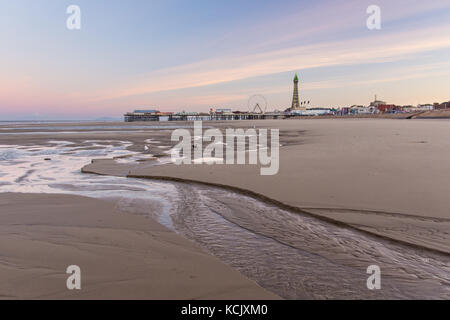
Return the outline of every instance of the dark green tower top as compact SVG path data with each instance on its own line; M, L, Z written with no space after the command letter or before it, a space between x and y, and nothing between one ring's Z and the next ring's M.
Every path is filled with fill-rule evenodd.
M299 81L297 73L296 73L294 78L294 82L298 82Z

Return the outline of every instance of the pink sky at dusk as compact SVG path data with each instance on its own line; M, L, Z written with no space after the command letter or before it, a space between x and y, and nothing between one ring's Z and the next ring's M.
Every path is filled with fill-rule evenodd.
M124 112L143 107L157 108L163 111L193 110L206 112L212 106L245 110L248 97L254 94L264 94L273 110L290 106L293 74L299 72L302 97L319 107L368 104L375 94L392 103L412 104L448 101L450 96L450 1L379 1L382 17L382 30L367 30L367 1L320 1L313 4L300 1L288 1L282 6L269 2L257 9L251 6L240 8L239 12L231 10L237 3L205 5L174 13L178 29L165 21L173 14L173 7L163 2L153 8L148 17L143 14L140 5L115 2L105 10L106 2L93 4L87 1L77 1L82 11L82 30L68 30L65 25L67 2L36 1L39 5L20 0L16 2L0 2L0 11L10 14L0 22L0 38L2 45L0 56L0 119L53 118L92 118L104 116L120 117Z

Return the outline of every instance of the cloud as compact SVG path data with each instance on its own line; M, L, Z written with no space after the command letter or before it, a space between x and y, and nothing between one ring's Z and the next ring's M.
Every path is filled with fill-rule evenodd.
M176 62L185 61L182 56L187 51L186 57L198 57L208 55L207 59L193 63L187 63L146 73L145 65L111 78L101 68L95 72L86 67L83 72L68 68L75 81L61 78L60 70L53 70L54 66L46 68L39 62L31 58L20 64L11 57L3 59L1 65L6 71L0 77L0 104L12 106L20 105L29 110L38 107L53 109L69 106L64 112L72 112L76 107L105 112L113 108L122 109L126 106L151 103L167 107L184 108L240 101L244 103L249 95L256 92L271 95L288 93L285 98L290 100L290 87L282 85L276 80L270 83L270 75L307 69L401 61L409 60L407 64L417 68L400 69L399 64L390 64L392 71L382 67L379 74L359 77L354 68L342 69L344 74L337 79L330 79L325 68L322 81L302 83L302 89L309 90L376 85L383 82L404 81L424 77L439 76L439 69L447 60L438 53L430 55L437 67L419 70L414 59L423 52L431 52L450 47L450 22L439 21L440 15L433 15L441 9L449 9L449 1L435 0L420 0L376 1L382 8L383 27L381 31L370 31L365 28L366 8L372 1L352 0L299 2L296 8L273 13L273 19L263 20L233 21L223 34L220 29L216 37L201 39L191 47L174 43L172 52L179 52ZM256 77L265 77L263 88L254 88L260 83ZM422 21L415 19L429 14L429 18ZM148 58L149 65L153 68L152 61ZM99 63L93 58L92 65ZM201 49L197 48L198 43L202 44ZM124 43L116 43L117 48ZM142 70L140 75L134 70Z
M99 95L92 100L96 101L114 99L123 97L189 88L202 87L222 83L295 70L342 65L353 65L400 60L409 58L416 54L450 47L450 25L431 28L412 30L400 33L387 34L382 31L368 31L367 36L343 41L324 42L253 54L242 56L232 56L207 60L195 63L165 69L149 73L142 79L134 82L127 87L121 88Z

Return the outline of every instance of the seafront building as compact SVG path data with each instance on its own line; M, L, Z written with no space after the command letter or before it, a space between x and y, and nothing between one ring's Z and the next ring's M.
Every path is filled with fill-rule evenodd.
M366 106L358 105L354 105L350 107L350 112L351 114L355 114L366 115L375 114L379 112L377 107L373 106Z
M369 107L377 108L381 105L385 105L388 104L384 101L380 100L378 100L376 95L375 94L375 99L374 101L370 103Z

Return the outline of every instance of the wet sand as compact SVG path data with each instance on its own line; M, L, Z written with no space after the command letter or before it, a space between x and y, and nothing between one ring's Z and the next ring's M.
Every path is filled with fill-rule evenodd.
M203 251L197 246L150 219L137 215L125 214L116 209L113 204L91 198L69 195L1 193L0 198L0 299L277 299L275 295L271 294ZM81 268L82 284L81 290L67 290L66 281L69 275L65 273L67 267L74 264Z
M332 119L326 120L286 120L274 121L234 122L232 126L280 128L280 169L278 174L273 176L260 176L258 166L244 165L165 165L146 168L133 168L128 176L139 177L168 178L226 186L250 193L292 208L297 208L325 218L385 237L450 254L450 161L450 123L446 120L440 120ZM84 167L90 171L102 170L101 163Z

